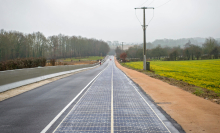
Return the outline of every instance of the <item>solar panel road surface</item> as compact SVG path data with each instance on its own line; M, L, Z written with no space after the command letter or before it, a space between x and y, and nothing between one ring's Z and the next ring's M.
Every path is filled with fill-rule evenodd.
M115 66L113 57L111 57L111 61L109 61L109 64L105 70L100 74L74 106L53 132L56 133L68 133L72 132L77 133L117 133L145 133L149 132L154 133L170 133L172 132L177 133L179 132L172 124L157 108L139 88L120 70Z

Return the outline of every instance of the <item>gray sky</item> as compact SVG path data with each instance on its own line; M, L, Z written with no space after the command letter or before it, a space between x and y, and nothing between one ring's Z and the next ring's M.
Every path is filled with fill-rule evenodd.
M114 41L116 40L126 42L142 42L143 35L143 31L141 26L135 15L135 11L134 8L139 6L147 0L0 0L0 29L9 30L16 30L25 33L30 33L40 31L46 36L56 35L60 33L71 36L72 35L81 36L91 38L101 39L105 41ZM174 39L196 37L209 37L220 38L220 0L171 0L170 2L154 10L154 16L147 29L147 42L165 38ZM157 7L165 3L170 0L148 0L143 6ZM153 10L146 10L146 22L148 23L153 15ZM143 21L143 10L136 10L137 15L141 22Z

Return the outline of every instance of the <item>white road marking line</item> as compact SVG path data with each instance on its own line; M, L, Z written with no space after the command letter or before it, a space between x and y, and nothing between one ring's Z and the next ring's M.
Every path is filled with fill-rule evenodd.
M94 83L97 79L97 77L95 80L87 90L84 94L77 102L68 113L64 118L55 129L53 132L53 133L58 129L61 124L62 122L63 124L63 122L66 118L72 111L76 106L79 101L80 103L80 101L85 95Z
M163 122L152 108L148 103L137 90L137 88L132 84L132 81L126 76L128 75L126 75L122 72L124 75L128 80L129 81L131 81L131 82L129 82L137 92L145 102L146 104L147 102L147 104L154 113L162 123L169 132L172 133L170 131ZM118 69L119 69L119 68L118 67Z
M68 104L64 107L66 108L63 108L63 109L49 124L39 133L46 133L47 131L56 121L66 110L68 107L69 109L69 107L80 95L95 79L110 65L108 63L108 66L103 70L93 79L82 89L84 90L81 90L79 94Z
M112 66L112 72L111 85L111 133L114 133L114 119L113 112L114 114L113 109L113 64Z

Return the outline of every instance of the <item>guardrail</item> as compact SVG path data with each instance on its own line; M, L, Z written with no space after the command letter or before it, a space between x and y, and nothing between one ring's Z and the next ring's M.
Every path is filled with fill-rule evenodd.
M42 80L47 79L46 76L50 78L61 75L73 72L73 70L77 70L77 69L81 70L84 68L93 67L99 64L100 63L95 63L95 64L77 65L73 65L55 66L41 67L33 68L17 69L13 70L1 71L0 74L0 92L2 92L17 87L35 82ZM102 61L104 63L107 58L106 56ZM25 83L21 83L21 81L28 81ZM49 76L46 75L51 75ZM32 79L34 80L29 80ZM59 74L56 74L57 73ZM37 78L38 77L40 78Z

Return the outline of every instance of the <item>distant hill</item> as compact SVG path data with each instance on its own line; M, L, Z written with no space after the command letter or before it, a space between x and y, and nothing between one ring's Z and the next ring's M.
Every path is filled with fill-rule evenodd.
M194 38L184 38L173 40L175 39L157 39L151 43L154 44L156 46L160 44L162 47L168 46L171 47L179 46L182 47L188 42L190 41L191 43L196 45L203 46L201 45L205 42L206 38L203 38L198 37ZM220 38L219 39L220 41Z
M147 42L146 44L146 48L148 49L152 49L159 45L161 45L161 47L167 47L165 46L171 47L175 47L179 46L183 48L185 44L189 42L190 40L191 44L192 44L200 46L205 42L206 38L196 37L194 38L189 38L173 39L156 39L155 41L151 42ZM107 40L108 46L109 44L110 49L114 49L118 46L122 46L118 41L112 41L114 42L108 41ZM123 45L123 48L125 50L135 45L141 45L139 46L143 47L143 43L127 43ZM219 43L220 45L220 38L215 38Z
M122 42L117 41L113 41L111 42L112 41L107 41L108 45L109 45L110 49L116 49L116 48L118 45L121 49L122 45ZM131 43L127 44L129 43L124 43L123 46L123 50L127 50L128 48L133 46L138 44Z

